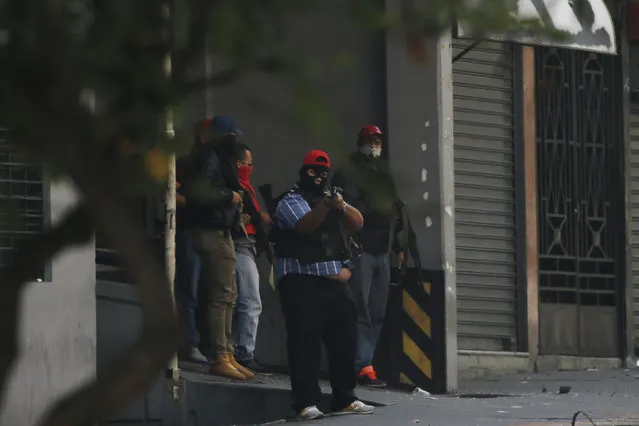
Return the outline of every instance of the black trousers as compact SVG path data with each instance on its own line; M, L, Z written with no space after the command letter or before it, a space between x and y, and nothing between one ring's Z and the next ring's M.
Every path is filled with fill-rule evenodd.
M321 364L321 342L325 343L329 365L329 377L332 390L331 410L338 410L346 407L356 400L354 389L356 385L355 363L357 330L357 309L347 284L326 278L308 275L295 274L283 277L279 284L279 291L283 313L287 330L287 342L288 358L293 399L293 409L298 412L305 408L319 403L321 394L319 379Z

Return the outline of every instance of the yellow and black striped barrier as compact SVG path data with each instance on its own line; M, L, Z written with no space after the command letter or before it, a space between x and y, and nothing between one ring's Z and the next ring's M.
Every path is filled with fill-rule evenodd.
M375 361L380 375L393 385L403 387L419 387L432 393L445 393L445 346L443 273L435 271L422 271L420 280L415 270L408 270L401 280L395 279L396 285L391 288L387 316L383 333L379 343Z

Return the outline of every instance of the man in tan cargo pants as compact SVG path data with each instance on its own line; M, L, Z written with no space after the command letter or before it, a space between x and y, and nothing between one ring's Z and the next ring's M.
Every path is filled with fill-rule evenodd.
M232 172L230 160L235 150L235 137L239 133L230 117L218 116L211 119L209 140L202 145L194 155L186 198L189 218L192 225L192 233L195 248L201 260L203 284L207 286L209 300L208 313L212 363L210 369L211 374L242 381L254 377L254 373L241 365L235 360L232 339L232 323L235 305L238 293L235 278L235 250L230 230L238 224L240 210L243 197L232 189L228 173Z

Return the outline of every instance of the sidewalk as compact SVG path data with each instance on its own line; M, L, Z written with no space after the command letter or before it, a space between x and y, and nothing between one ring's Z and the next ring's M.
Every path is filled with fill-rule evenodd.
M624 426L639 425L639 369L624 370L558 372L543 374L528 374L496 379L484 379L461 383L459 396L402 395L396 404L379 408L373 416L355 416L333 417L313 422L300 422L296 424L331 425L349 425L388 426L401 425L464 426L468 425L485 426L505 425L540 426L570 425L574 414L578 411L583 411L590 415L597 426L611 425ZM575 425L593 425L586 417L579 416ZM559 387L570 386L570 392L558 395Z
M373 416L353 416L331 417L310 422L294 421L295 425L337 426L342 425L390 426L401 425L458 426L548 426L571 425L573 415L581 410L592 418L596 426L639 426L639 368L627 370L613 370L556 372L540 374L526 374L490 379L481 379L460 383L459 395L434 395L410 393L390 390L372 390L357 388L358 397L379 406ZM197 390L198 399L193 408L202 418L219 425L235 424L239 425L257 424L253 419L262 419L261 424L286 424L291 415L288 377L283 375L259 375L255 380L239 384L205 374L201 372L183 372L184 377L191 380L192 386L199 382ZM584 416L580 415L575 424L581 426L594 425ZM326 382L322 382L322 389L328 401L330 388ZM233 413L236 409L252 415L238 417ZM230 424L220 417L234 418ZM560 388L565 388L566 393L559 394Z

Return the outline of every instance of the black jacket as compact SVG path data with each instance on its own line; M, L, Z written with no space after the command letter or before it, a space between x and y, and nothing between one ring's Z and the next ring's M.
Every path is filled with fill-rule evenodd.
M358 235L359 240L365 253L376 255L386 254L389 250L389 241L391 250L402 251L397 235L402 229L401 211L396 202L397 197L395 184L387 162L382 159L372 159L360 153L355 153L349 157L347 164L337 170L332 180L332 184L342 188L345 201L359 210L364 218L364 225ZM395 231L391 237L391 230Z
M191 154L178 159L176 162L176 179L180 184L180 186L176 192L185 196L185 184L188 178L189 168L192 159ZM188 216L188 212L185 207L187 206L177 205L176 210L176 227L178 231L187 230L191 225Z
M222 230L231 230L238 220L239 216L239 209L232 204L233 194L232 184L224 175L223 170L225 166L211 143L206 143L200 147L191 155L184 173L185 181L181 183L187 202L182 213L188 218L188 222L191 227Z

